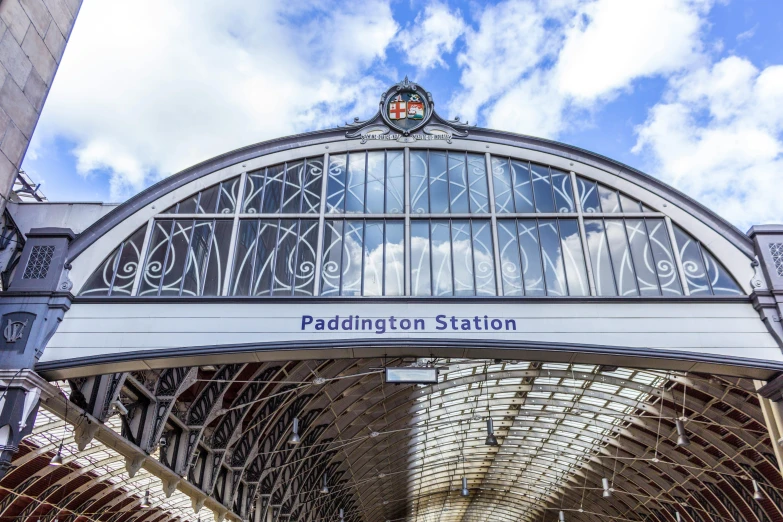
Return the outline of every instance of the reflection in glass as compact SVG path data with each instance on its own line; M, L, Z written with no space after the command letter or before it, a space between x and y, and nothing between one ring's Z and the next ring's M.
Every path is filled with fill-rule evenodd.
M517 221L517 234L518 234L524 280L524 295L537 296L547 295L544 279L542 252L540 247L538 226L536 220L526 219Z
M448 170L450 203L450 211L453 213L466 213L470 212L468 200L468 182L466 166L465 154L460 153L448 152Z
M557 220L548 219L550 220L539 220L539 233L547 295L552 296L563 296L568 295L568 291L566 283L561 244Z
M441 151L429 151L429 187L430 213L436 214L449 213L449 189L446 156L446 153Z
M619 213L621 210L617 192L607 188L602 185L598 184L598 192L601 205L601 211L605 213Z
M469 185L470 207L470 212L475 213L489 213L488 198L488 186L485 157L482 155L469 153L467 156L467 169Z
M438 296L449 295L453 295L452 267L451 248L451 233L448 221L430 221L431 231L430 229L432 278L432 295Z
M425 296L432 295L431 282L430 249L430 231L428 222L416 220L411 222L411 284L412 294L418 296Z
M683 295L683 291L677 269L676 262L669 239L668 231L664 219L645 219L648 232L652 254L655 264L656 271L663 295Z
M410 179L411 187L410 191L411 205L411 212L417 214L430 213L428 186L427 151L415 150L410 152Z
M362 152L354 152L348 154L348 163L346 183L345 213L363 213L366 183L366 153Z
M404 252L403 225L402 221L364 220L327 220L323 248L321 295L366 296L401 295L404 291Z
M595 182L578 176L577 175L576 180L582 210L586 213L592 213L601 212L601 210L597 187Z
M385 193L384 178L385 170L384 159L384 151L370 151L367 156L367 182L366 191L366 213L380 214L384 213L384 205Z
M254 214L259 213L319 213L320 207L323 159L316 157L272 166L246 174L244 201L241 212ZM236 198L235 190L224 183L221 189L219 213L233 212L233 202Z
M625 224L631 250L632 258L636 274L639 291L642 296L659 296L660 292L657 279L657 274L654 261L647 236L644 221L640 219L626 219Z
M586 268L583 249L577 221L572 219L561 219L559 223L560 232L564 263L568 287L568 294L572 296L585 296L590 294L589 284L587 278Z
M326 212L340 214L345 212L345 194L346 180L347 158L346 154L329 155L329 163L327 189Z
M635 272L627 239L625 227L623 221L614 219L605 221L606 233L613 265L618 292L620 296L638 296L639 292L637 287Z
M551 179L555 201L556 211L561 213L574 212L576 211L574 204L573 191L570 174L551 167Z
M549 213L556 212L553 196L553 189L549 173L549 168L541 165L531 164L531 172L533 183L533 191L535 200L536 212L543 213Z
M386 198L385 203L386 209L386 213L393 214L402 214L404 210L404 155L402 151L386 151Z
M585 220L585 226L586 238L591 261L592 270L597 294L600 296L617 296L617 291L614 279L614 275L607 241L604 229L604 221L600 220Z

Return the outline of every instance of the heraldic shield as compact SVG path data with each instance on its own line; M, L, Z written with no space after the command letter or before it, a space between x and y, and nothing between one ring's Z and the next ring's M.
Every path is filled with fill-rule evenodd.
M393 127L400 131L407 133L419 128L425 121L428 117L431 110L430 104L427 100L425 95L415 84L408 82L407 79L396 87L396 92L393 91L386 99L384 110L384 119Z

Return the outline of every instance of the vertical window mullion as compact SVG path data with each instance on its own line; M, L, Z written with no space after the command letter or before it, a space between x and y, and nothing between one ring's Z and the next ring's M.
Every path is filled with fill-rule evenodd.
M314 275L315 279L314 285L313 296L319 296L321 292L321 281L323 250L323 243L325 228L325 216L328 179L329 153L328 152L323 155L321 198L319 208L318 225Z
M146 259L149 249L149 243L151 240L153 230L155 225L154 217L148 220L147 227L145 231L145 234L142 245L140 250L139 261L140 266L137 272L132 285L130 295L137 295L139 284L144 272L146 269Z
M290 295L294 295L296 286L298 265L298 257L299 247L301 243L301 229L302 219L297 219L295 226L295 243L293 255L292 271L291 276L291 286Z
M428 239L429 245L429 249L430 275L431 296L435 296L435 271L433 261L433 247L432 243L433 229L433 220L428 218L427 220L429 227L429 235Z
M487 186L488 208L490 215L491 235L493 246L495 269L497 274L496 281L496 296L503 296L502 277L502 264L500 258L499 239L497 227L497 217L494 188L494 177L492 174L491 155L488 151L485 155L485 168L487 180ZM515 230L518 235L514 237L519 245L519 237L515 219ZM467 168L467 155L466 157L466 170ZM522 259L520 255L520 268ZM523 284L523 296L524 294L524 282ZM521 275L524 280L524 274Z
M261 233L262 220L256 220L256 232L255 247L253 251L251 262L251 274L249 287L248 292L248 296L253 296L256 277L256 269L258 253L260 247L261 239L260 233Z
M387 276L386 272L387 266L386 256L387 254L386 250L387 238L387 220L383 218L382 223L382 260L381 275L382 279L381 284L381 296L386 296L386 282ZM385 201L384 203L384 211L385 209Z
M548 286L546 274L545 253L543 248L543 244L541 239L540 228L540 220L537 218L532 219L535 223L537 242L539 250L539 261L541 270L544 295L549 296L548 290ZM558 231L558 240L559 238L559 229ZM521 240L519 243L521 249ZM532 174L531 176L531 183L532 181Z
M339 267L340 271L339 280L339 286L337 295L342 297L343 293L343 278L344 272L343 268L346 248L345 245L345 231L347 224L347 220L343 218L341 221L340 234L341 234L340 255L340 263Z
M119 267L121 257L127 240L122 242L118 250L117 255L113 264L113 272L111 281L108 288L108 296L112 296L112 289L113 289Z
M229 243L226 261L226 265L223 284L221 288L221 295L226 296L230 295L231 279L233 269L233 265L238 239L238 231L240 223L239 216L244 209L245 186L247 182L247 171L243 171L240 176L237 192L237 201L234 208L231 236ZM221 183L215 207L216 212L219 208L222 193L222 183ZM252 272L251 274L251 286L252 284ZM263 198L260 203L263 204Z
M451 270L452 288L452 296L456 296L456 277L454 259L455 258L454 249L453 220L449 218L447 221L448 223L450 259Z
M582 242L583 255L585 259L590 295L597 296L598 294L593 271L592 262L587 242L586 229L584 223L583 211L579 194L575 173L572 170L569 174L571 182L575 207L578 217L578 227Z
M473 288L473 295L476 296L478 295L478 285L476 265L475 259L476 255L476 248L474 242L473 223L473 219L468 219L469 240L471 248L471 260L473 269L472 272L474 285Z
M367 223L366 219L362 219L362 228L361 243L360 247L362 262L361 260L360 277L360 296L364 296L364 286L365 272L366 250L366 243L365 239L366 235Z
M690 295L690 291L680 252L674 232L672 222L669 216L665 216L664 219L670 244L671 246L679 277L683 288L683 295L688 296Z
M536 200L535 187L534 183L535 183L534 173L533 172L531 162L527 161L528 172L531 183L531 197L533 205L533 213L538 213L538 205ZM512 177L512 187L514 184L513 175ZM514 202L514 208L516 213L515 200ZM509 168L511 169L510 159L509 161ZM538 221L537 224L537 231L538 229Z
M713 285L710 279L709 266L710 266L703 251L703 248L700 241L696 240L694 242L697 247L698 252L703 264L705 272L705 279L707 283L711 295L715 295Z
M383 160L383 174L384 178L383 183L384 190L383 205L383 213L386 214L388 213L387 203L388 195L388 171L387 167L388 159L387 160L388 151L384 149Z
M619 275L617 271L614 266L614 261L612 253L609 244L609 237L607 231L606 218L599 218L602 224L604 240L606 241L609 265L612 272L612 275L617 296L622 296L622 282L619 278Z
M362 210L362 214L368 214L367 201L367 193L369 181L368 176L369 176L368 167L369 155L369 151L365 151L364 156L365 156L364 173L363 179L364 179L363 189L364 193L363 195ZM385 200L385 194L384 197ZM384 209L385 212L385 206Z
M447 190L447 214L451 214L452 212L451 184L450 175L449 155L448 151L445 151L445 174L444 172L446 186Z
M640 218L640 220L644 229L646 237L647 246L649 250L653 265L652 271L655 278L660 296L663 296L663 287L660 280L658 273L656 260L653 248L651 243L652 239L650 235L649 229L647 226L647 220L644 218Z
M410 177L410 148L406 146L403 150L403 170L404 192L403 210L404 220L403 240L404 250L403 254L404 262L404 281L403 295L410 296L413 294L412 287L412 275L407 274L407 270L412 270L411 257L411 230Z

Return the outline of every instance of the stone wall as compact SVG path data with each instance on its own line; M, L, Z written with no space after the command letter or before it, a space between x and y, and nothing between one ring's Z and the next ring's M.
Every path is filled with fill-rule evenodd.
M61 59L81 4L83 0L0 0L0 213L4 209L17 172L20 167Z

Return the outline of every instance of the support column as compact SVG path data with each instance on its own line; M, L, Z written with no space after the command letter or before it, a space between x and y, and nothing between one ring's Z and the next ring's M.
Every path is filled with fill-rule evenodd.
M771 442L780 472L783 473L783 448L781 448L781 442L783 442L783 414L781 402L776 402L759 394L757 395L764 418L767 429L769 433ZM762 381L754 380L755 389L760 390L767 384Z

